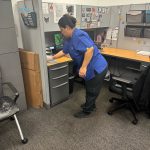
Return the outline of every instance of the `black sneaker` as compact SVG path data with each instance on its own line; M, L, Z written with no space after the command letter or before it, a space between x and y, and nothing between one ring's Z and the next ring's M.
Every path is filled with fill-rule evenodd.
M84 109L85 105L85 103L83 103L83 105L82 103L80 107L83 109ZM96 111L96 106L95 103L92 111Z
M90 117L88 116L92 113L90 112L85 112L81 111L76 113L75 112L74 117L79 118L85 118Z
M84 103L79 106L82 108L86 107L85 106L85 103Z

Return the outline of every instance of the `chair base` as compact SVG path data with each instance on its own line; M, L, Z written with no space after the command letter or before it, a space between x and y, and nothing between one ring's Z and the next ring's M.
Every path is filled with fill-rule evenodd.
M29 139L25 138L24 139L20 141L24 144L25 144L29 141L27 140Z
M19 133L21 138L21 142L24 144L26 144L28 141L28 139L24 137L22 131L18 120L16 114L13 115L13 116L15 120Z
M12 121L14 121L15 120L13 116L12 115L9 119Z
M119 103L117 106L114 106L116 107L108 111L108 114L111 115L113 114L113 112L117 111L124 108L128 108L129 110L132 114L133 118L132 122L135 126L138 122L138 120L136 116L135 109L132 104L130 100L123 99L119 98L112 97L109 101L112 103L115 101Z

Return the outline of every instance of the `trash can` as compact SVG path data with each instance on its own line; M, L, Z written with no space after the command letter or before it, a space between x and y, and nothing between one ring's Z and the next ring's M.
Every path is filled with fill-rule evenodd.
M74 75L73 74L69 74L69 94L72 94L73 93L74 81Z

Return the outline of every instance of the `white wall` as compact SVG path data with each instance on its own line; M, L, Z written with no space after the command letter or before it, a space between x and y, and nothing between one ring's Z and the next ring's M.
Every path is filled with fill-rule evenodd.
M94 1L90 0L71 0L73 1L69 0L42 0L42 2L46 2L61 3L66 3L75 4L84 5L88 5L103 6L108 6L119 5L134 4L146 3L150 3L150 0L92 0Z

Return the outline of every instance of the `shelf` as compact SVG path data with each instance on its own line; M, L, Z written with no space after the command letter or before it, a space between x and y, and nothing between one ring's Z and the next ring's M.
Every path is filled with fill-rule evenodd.
M128 26L133 26L137 27L135 26L140 27L150 27L150 23L146 24L147 23L127 23Z

